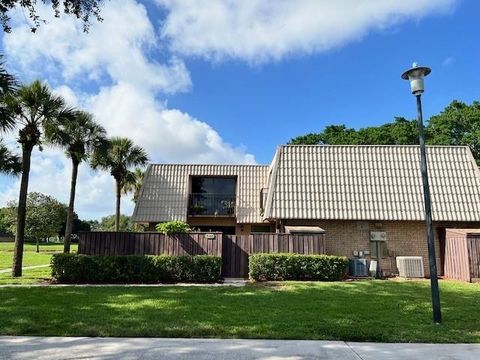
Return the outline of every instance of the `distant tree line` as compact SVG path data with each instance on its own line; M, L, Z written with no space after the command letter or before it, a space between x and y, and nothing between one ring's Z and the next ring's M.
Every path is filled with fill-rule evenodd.
M418 130L416 120L408 120L404 118L398 117L392 122L381 125L362 128L358 130L342 125L329 125L321 132L298 136L290 140L289 144L297 144L314 145L318 144L333 145L411 145L418 144ZM476 101L469 105L458 101L454 101L439 114L431 117L426 124L426 131L427 145L464 145L470 148L476 161L480 166L480 102Z

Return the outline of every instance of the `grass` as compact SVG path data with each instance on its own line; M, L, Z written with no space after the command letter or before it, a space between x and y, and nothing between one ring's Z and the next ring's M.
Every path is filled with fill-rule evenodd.
M31 269L23 270L23 277L12 277L10 272L6 273L0 273L0 285L13 284L17 285L20 284L35 284L47 281L51 279L51 271L50 267L42 267L44 268ZM0 288L0 299L2 290Z
M355 281L357 282L311 283L288 282L283 284L251 285L243 288L219 287L70 287L0 288L0 335L100 336L131 336L257 338L284 339L316 339L395 342L480 342L480 319L477 315L480 304L480 285L441 281L441 290L444 324L439 326L432 324L428 281Z
M52 253L63 252L63 244L40 244L40 252L36 254L36 248L35 244L27 243L24 245L23 266L25 267L29 266L46 265L50 264L50 260ZM0 243L0 270L7 269L11 268L12 264L13 256L13 243ZM77 244L72 244L72 251L77 251Z

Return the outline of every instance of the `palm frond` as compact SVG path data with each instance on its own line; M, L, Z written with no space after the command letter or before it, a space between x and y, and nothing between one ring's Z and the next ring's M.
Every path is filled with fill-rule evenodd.
M12 175L16 175L20 174L22 169L20 156L12 153L0 139L0 172L4 174Z

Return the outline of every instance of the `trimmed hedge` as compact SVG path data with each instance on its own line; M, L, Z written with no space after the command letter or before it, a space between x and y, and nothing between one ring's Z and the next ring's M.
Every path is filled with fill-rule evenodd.
M204 283L220 281L221 275L221 257L204 255L190 256L140 256L136 255L116 256L102 256L71 254L53 254L51 261L52 277L63 283L147 283L200 282Z
M259 281L304 280L337 281L344 279L347 273L348 265L348 260L346 257L326 255L279 254L252 254L249 258L249 278L255 280Z

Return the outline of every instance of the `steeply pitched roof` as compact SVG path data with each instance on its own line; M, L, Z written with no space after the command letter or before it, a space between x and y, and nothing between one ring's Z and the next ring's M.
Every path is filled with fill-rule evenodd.
M419 146L301 146L279 146L272 168L276 175L270 177L264 219L340 219L363 220L424 220L423 191L419 162ZM429 146L427 150L427 154L432 200L432 212L434 221L480 221L480 173L468 147L438 146Z
M218 176L237 176L236 216L239 223L258 223L262 222L260 210L260 191L267 181L269 167L257 165L188 165L166 164L152 164L147 170L144 181L133 215L133 220L137 222L158 222L178 220L183 221L187 220L189 185L189 179L191 175Z

